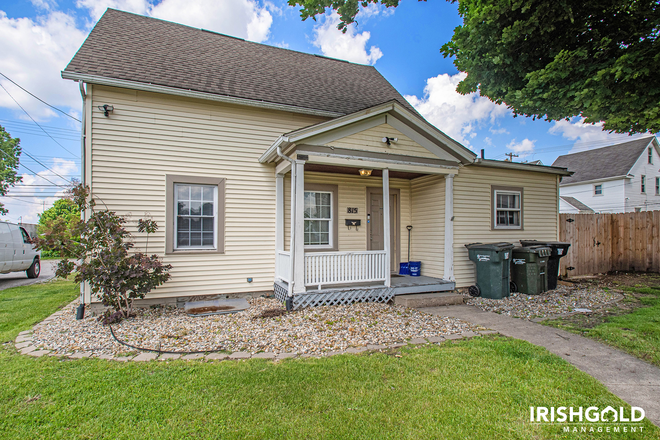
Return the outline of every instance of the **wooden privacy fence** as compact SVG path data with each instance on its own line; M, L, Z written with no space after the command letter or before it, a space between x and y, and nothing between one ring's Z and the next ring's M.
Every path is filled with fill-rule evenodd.
M660 211L648 211L644 212L613 214L560 214L560 240L572 243L567 255L560 260L560 275L565 276L584 275L617 271L660 272Z

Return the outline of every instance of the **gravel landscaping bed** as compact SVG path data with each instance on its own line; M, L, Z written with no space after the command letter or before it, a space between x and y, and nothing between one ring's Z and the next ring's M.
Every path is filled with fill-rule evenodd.
M453 318L435 316L400 306L375 303L364 303L341 306L315 307L267 318L259 317L264 311L283 308L275 299L256 298L248 300L251 305L248 310L233 314L192 317L173 307L138 309L137 316L112 326L116 336L127 343L141 347L171 351L207 351L220 349L227 352L248 352L291 353L320 355L349 348L403 342L416 338L425 338L455 334L479 330L475 325ZM57 355L66 355L76 352L91 352L96 356L129 353L133 350L114 341L107 326L101 325L94 316L77 321L74 310L77 303L71 303L63 313L54 315L51 320L35 327L32 338L33 345Z
M473 298L463 291L463 295L467 297L466 303L477 307L485 311L500 313L529 320L567 314L581 311L575 309L586 309L590 310L623 298L621 294L603 289L593 285L579 285L569 286L559 285L555 290L546 292L540 295L527 295L519 293L514 293L507 298L501 299Z

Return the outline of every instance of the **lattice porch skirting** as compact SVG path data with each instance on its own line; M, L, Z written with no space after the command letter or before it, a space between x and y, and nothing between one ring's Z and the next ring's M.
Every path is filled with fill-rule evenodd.
M314 291L293 295L293 309L295 310L306 307L322 306L327 305L344 305L359 302L377 302L386 303L392 300L394 296L394 289L385 287L375 287L371 288L343 289L320 291ZM287 288L275 282L274 287L275 297L280 301L285 302L287 294Z

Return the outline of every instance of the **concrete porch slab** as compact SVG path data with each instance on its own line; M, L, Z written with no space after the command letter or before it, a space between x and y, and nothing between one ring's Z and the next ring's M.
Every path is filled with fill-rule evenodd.
M412 308L446 306L448 305L463 304L463 296L459 294L448 292L437 292L433 293L427 293L415 294L399 295L395 296L395 304L397 304Z

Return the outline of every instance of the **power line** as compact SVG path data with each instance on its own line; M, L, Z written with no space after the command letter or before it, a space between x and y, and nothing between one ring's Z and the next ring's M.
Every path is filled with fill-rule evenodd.
M0 75L1 75L6 79L16 86L44 104L57 111L80 123L82 121L60 109L48 103L42 99L27 90L9 78L1 72L0 71Z
M46 169L50 171L54 174L61 178L69 182L71 181L45 165L27 152L28 151L22 150L22 152L28 156L30 158L42 166Z
M36 176L40 177L45 180L54 185L58 186L62 188L67 188L66 186L60 185L48 179L42 175L36 173L25 165L21 163L21 165ZM0 152L5 155L11 159L14 159L9 154L4 151L5 150L0 149Z
M54 138L39 124L36 121L18 102L0 82L0 86L11 98L26 114L43 132L62 148L73 156L78 158L78 156L73 153L61 144Z

